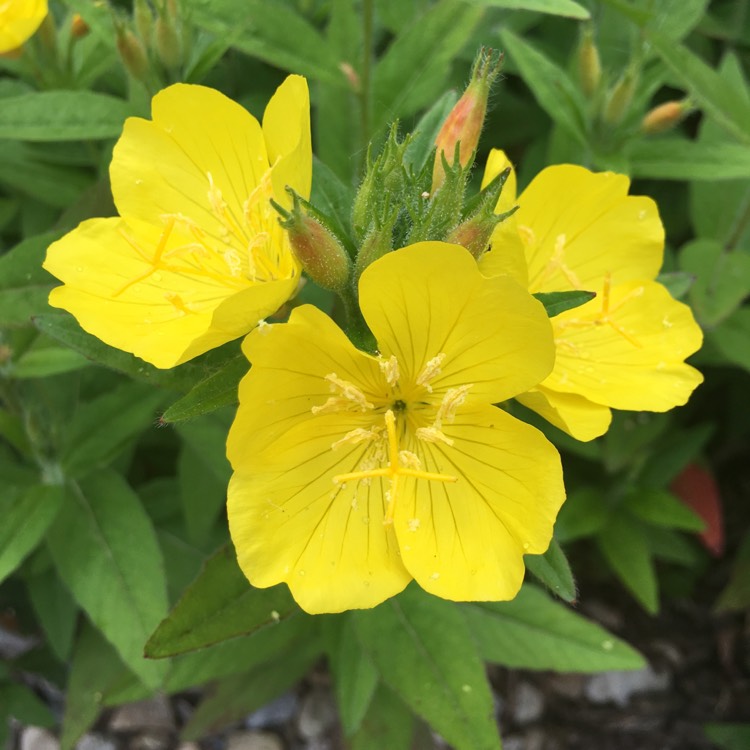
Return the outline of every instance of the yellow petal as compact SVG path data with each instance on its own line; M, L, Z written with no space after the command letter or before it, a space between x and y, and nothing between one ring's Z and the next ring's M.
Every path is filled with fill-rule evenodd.
M467 249L441 242L422 242L388 254L368 267L360 278L360 303L364 316L376 337L384 357L397 356L403 382L416 382L429 361L444 354L440 372L429 381L436 393L471 383L468 399L498 402L533 387L551 370L554 356L550 325L543 307L509 277L484 278Z
M609 294L592 300L584 305L565 312L552 319L557 347L557 356L554 371L542 384L549 390L578 394L597 403L619 409L664 411L685 403L694 389L704 379L698 371L684 363L684 359L697 350L702 343L702 333L687 306L674 300L662 285L649 281L633 281L614 286Z
M315 308L305 306L294 310L288 324L263 327L248 335L244 349L253 366L240 385L240 406L228 439L228 454L235 473L229 486L228 505L229 524L241 568L253 584L262 588L286 581L297 602L308 612L318 613L373 606L402 590L411 579L401 563L392 527L384 526L383 480L375 477L368 486L363 482L334 483L333 477L355 471L372 446L366 442L341 442L351 430L370 428L377 421L370 412L313 413L312 407L322 405L331 394L325 376L330 373L366 389L380 380L377 360L357 351L329 318Z
M528 271L524 245L518 232L516 215L514 215L500 223L494 230L490 240L490 250L479 259L479 267L483 274L489 277L507 274L525 288L528 288ZM492 149L488 157L482 182L482 190L505 168L510 167L511 171L506 181L494 212L501 213L508 211L517 204L516 196L517 182L515 170L504 152L498 149Z
M0 4L0 53L8 52L19 47L36 32L48 12L48 5L47 0L6 0Z
M594 173L582 167L571 165L551 166L539 173L518 199L520 208L515 215L522 238L526 246L531 291L546 292L576 289L600 290L604 275L610 272L613 283L637 279L654 279L661 267L664 241L664 232L655 202L647 197L627 195L630 180L625 176L612 173Z
M565 496L560 459L556 450L539 431L495 407L484 406L471 411L464 411L444 431L454 444L420 442L416 438L408 448L421 457L423 470L458 477L455 483L409 479L396 502L394 523L405 567L423 588L438 596L459 601L511 599L518 592L524 575L523 554L542 554L549 545L556 516Z
M537 413L549 422L578 440L587 442L606 433L611 422L611 410L607 407L593 402L578 394L557 392L540 385L538 387L516 397L519 402Z
M294 291L296 278L257 284L241 276L232 276L222 258L188 256L165 263L152 253L164 237L164 230L141 222L129 224L117 218L88 220L50 247L43 267L65 283L51 292L50 305L68 310L75 316L83 328L110 345L135 354L158 367L172 367L243 334L264 317L275 311ZM162 258L193 240L175 227L163 243Z
M263 132L267 146L269 163L273 166L273 183L276 200L284 205L291 205L291 200L284 188L288 185L305 198L309 198L312 178L312 156L310 130L309 95L306 79L297 75L291 75L279 87L269 102L263 117Z
M258 121L239 105L213 89L197 85L175 84L158 93L152 100L153 121L130 117L125 124L123 134L115 146L110 172L115 203L121 215L127 219L136 218L160 224L164 215L183 215L217 240L232 231L232 224L241 232L244 228L244 204L269 167L264 138ZM216 204L226 203L223 215Z
M492 149L488 156L480 189L484 190L494 178L507 168L512 169L502 190L500 197L496 206L495 213L503 213L511 209L517 203L517 178L514 166L508 158L504 151L497 149Z

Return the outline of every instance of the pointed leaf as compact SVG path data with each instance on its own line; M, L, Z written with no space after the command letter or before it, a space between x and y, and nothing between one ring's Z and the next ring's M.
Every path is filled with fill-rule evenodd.
M470 0L475 4L484 6L501 8L513 10L522 10L542 13L578 19L590 19L590 13L585 7L572 0Z
M407 707L394 693L381 684L377 689L360 728L351 740L351 750L411 750L414 731L414 717Z
M241 635L246 635L291 616L299 611L286 586L278 586L267 589L252 588L237 564L233 546L226 545L207 561L202 573L185 592L178 603L149 639L144 652L151 658L160 658L198 649Z
M574 601L577 595L575 582L569 563L562 549L557 541L553 539L548 550L542 555L526 555L523 559L528 570L549 589L558 596L568 602Z
M457 605L433 597L412 586L403 593L372 610L352 612L356 631L363 646L370 654L385 683L450 743L460 750L499 750L500 742L494 718L492 699L482 663L467 625Z
M48 534L49 547L61 578L91 619L115 647L128 666L148 685L154 688L160 684L167 665L145 661L142 647L155 626L166 613L167 605L166 584L161 554L151 522L143 509L137 496L119 475L108 469L90 475L79 484L74 483L67 494L64 506Z
M562 292L537 293L532 295L543 304L549 317L553 317L565 311L582 305L596 297L596 293L588 291L566 291Z
M515 599L509 602L468 604L461 606L473 636L477 641L483 658L508 667L540 670L569 671L592 673L613 670L641 669L645 664L643 657L629 646L599 626L577 614L567 606L553 600L539 588L526 583Z

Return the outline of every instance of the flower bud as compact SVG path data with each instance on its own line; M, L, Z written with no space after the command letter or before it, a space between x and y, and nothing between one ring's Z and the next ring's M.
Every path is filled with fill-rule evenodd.
M135 0L134 7L133 16L136 30L140 38L146 46L150 44L153 30L154 20L152 10L147 0Z
M172 70L179 68L182 64L183 60L183 46L181 36L173 20L164 16L160 16L156 19L155 30L155 47L160 59L166 68Z
M128 72L135 78L142 81L147 78L149 70L149 62L147 53L141 41L130 28L122 26L117 29L117 47L124 65Z
M601 78L602 69L598 49L595 43L592 28L590 24L586 24L583 29L578 50L578 70L581 87L585 95L590 98L595 94L598 88Z
M499 214L493 213L504 185L512 169L507 168L494 179L481 194L479 205L475 212L452 230L446 237L446 242L463 246L478 260L489 248L490 239L496 226L515 212L516 206L507 212Z
M73 39L79 39L85 37L90 32L90 28L80 14L74 13L71 20L70 34Z
M638 84L638 74L636 69L630 66L622 75L610 92L602 114L603 121L609 125L616 125L620 123L627 114Z
M365 239L358 252L355 267L355 279L358 279L362 272L372 263L389 252L393 249L393 227L397 217L397 212L392 218L381 227L374 227Z
M468 165L478 145L486 113L489 94L493 83L501 69L503 55L483 48L479 53L474 63L471 80L464 93L455 105L444 122L435 142L437 148L433 170L432 191L433 195L442 185L445 179L445 171L442 160L444 156L452 165L458 146L458 161L463 168Z
M348 284L351 271L351 261L348 254L338 239L316 219L303 213L300 198L293 189L287 187L287 191L293 199L293 205L290 212L272 200L272 205L282 215L279 221L282 227L286 229L292 251L310 278L322 288L341 293Z
M664 132L670 129L679 123L692 109L692 104L688 99L680 101L672 101L666 102L655 107L646 114L641 123L640 129L642 133L650 135Z

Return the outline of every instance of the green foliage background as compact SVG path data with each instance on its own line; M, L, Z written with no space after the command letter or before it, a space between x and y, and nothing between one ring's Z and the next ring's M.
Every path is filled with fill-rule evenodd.
M42 675L67 693L61 744L67 750L93 724L103 707L208 683L214 685L182 732L190 740L233 721L288 689L325 655L333 675L343 731L354 749L407 748L423 721L461 750L501 747L483 664L582 672L641 667L640 654L566 605L577 597L573 573L585 584L612 577L647 611L656 614L663 598L697 595L714 564L694 537L704 523L669 491L671 482L691 463L718 476L735 567L715 606L726 611L750 605L748 511L741 501L749 439L750 294L750 3L741 0L183 0L171 21L178 49L156 36L145 46L146 70L123 64L123 33L131 26L129 5L66 0L51 6L55 21L29 43L21 59L0 58L0 559L0 610L13 613L14 628L40 637L33 648L0 666L0 704L22 722L51 726L55 719L20 677L27 673ZM48 244L87 217L114 214L106 175L112 149L127 115L148 116L151 93L175 80L215 86L258 115L288 71L307 75L311 86L316 160L312 201L345 236L351 236L350 209L371 142L375 154L393 121L417 133L416 148L427 159L435 133L466 81L473 56L482 44L505 50L504 80L496 87L478 158L480 166L491 147L504 147L518 165L522 186L546 164L569 162L627 173L635 179L634 192L656 197L667 229L668 247L663 283L693 307L707 340L694 362L707 378L686 408L665 415L620 414L605 437L583 445L539 423L563 453L569 495L548 554L529 560L530 580L512 603L459 605L432 598L412 588L374 610L314 618L299 611L285 588L252 590L235 564L223 510L229 467L223 452L239 379L248 367L235 342L172 371L161 371L99 342L45 302L54 280L40 268ZM644 136L639 123L653 105L687 96L698 111L664 134ZM584 29L592 28L602 59L602 82L590 97L583 93L577 66L579 40ZM748 728L712 725L710 735L730 748ZM605 115L623 82L636 81L617 118ZM72 13L80 13L90 32L75 41L70 34ZM332 301L310 284L304 295L324 307Z

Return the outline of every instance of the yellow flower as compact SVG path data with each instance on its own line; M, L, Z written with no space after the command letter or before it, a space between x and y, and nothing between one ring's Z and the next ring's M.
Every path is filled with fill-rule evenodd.
M34 34L48 13L48 7L47 0L0 0L0 54L8 52L18 48L29 38Z
M484 278L466 249L445 243L424 242L390 253L365 269L359 284L362 311L379 344L377 357L357 350L329 318L311 305L296 308L287 324L260 327L248 336L243 348L253 367L240 386L240 406L228 440L228 454L234 470L228 493L229 525L241 567L253 585L264 588L286 581L299 605L312 614L371 607L401 591L412 578L436 596L457 600L500 600L514 597L525 573L522 555L543 553L551 540L553 522L565 495L558 453L540 432L493 405L528 389L550 373L554 354L550 325L541 305L509 277Z
M628 195L629 178L613 173L593 173L580 166L560 165L542 170L518 199L519 211L495 230L491 250L480 262L484 274L509 273L519 279L519 257L525 257L528 288L532 293L578 290L596 291L597 297L584 305L559 314L552 319L557 352L554 370L540 385L517 399L554 424L580 440L589 440L606 432L611 420L611 408L662 412L685 403L703 376L683 361L702 344L702 333L687 306L674 300L655 279L662 264L664 233L655 202L647 197ZM502 151L493 151L486 169L485 183L510 164ZM507 184L498 210L505 210L516 201Z
M252 115L217 91L197 85L176 84L155 95L152 104L153 121L130 117L114 150L110 173L113 196L121 217L88 220L50 247L44 267L65 283L50 294L50 304L71 311L83 328L113 346L131 352L161 368L172 367L246 333L294 294L301 272L268 199L290 205L284 186L289 184L302 196L310 195L311 157L308 90L305 79L290 75L277 91L266 108L262 127Z

